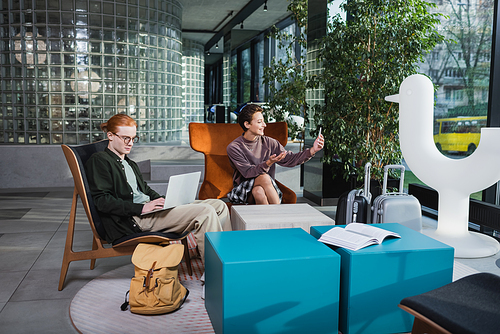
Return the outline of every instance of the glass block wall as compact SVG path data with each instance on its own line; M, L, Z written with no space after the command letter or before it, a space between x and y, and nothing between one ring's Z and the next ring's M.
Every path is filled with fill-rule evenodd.
M223 79L222 77L223 83L223 103L226 107L231 105L231 50L231 42L230 37L224 36L224 43L223 66Z
M306 71L307 77L312 77L312 76L321 74L322 70L322 64L317 61L317 58L319 50L319 43L316 41L308 41L306 57ZM317 89L306 89L306 102L311 106L324 104L324 90L321 88ZM313 122L313 116L311 112L310 118L310 122Z
M116 112L126 113L135 118L139 125L139 135L142 143L154 143L180 139L181 129L184 123L182 112L181 20L182 6L177 0L0 0L0 87L1 93L0 144L84 144L104 137L98 126Z
M183 39L183 56L182 60L183 74L183 104L184 106L183 113L185 124L192 122L204 122L204 47L202 43L187 39Z

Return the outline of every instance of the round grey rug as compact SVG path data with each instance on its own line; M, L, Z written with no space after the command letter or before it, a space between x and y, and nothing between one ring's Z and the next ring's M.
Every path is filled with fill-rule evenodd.
M188 298L179 310L169 314L152 316L133 314L129 310L121 311L120 307L125 299L125 294L129 289L131 279L134 275L134 264L124 266L111 271L96 278L84 286L73 299L70 305L70 316L74 326L81 333L101 333L105 334L144 333L152 334L159 333L214 333L213 329L204 305L204 300L201 299L202 287L199 280L204 269L200 259L193 259L193 277L187 275L186 267L183 261L179 269L179 277L182 283L190 292Z

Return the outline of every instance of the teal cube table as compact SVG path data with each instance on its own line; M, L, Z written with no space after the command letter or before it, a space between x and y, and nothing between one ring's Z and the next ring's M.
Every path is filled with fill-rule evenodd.
M244 231L210 232L205 234L205 306L216 333L266 333L338 333L340 259L339 255L300 228L288 229L248 230Z
M343 334L364 333L368 334L387 333L398 333L411 332L413 317L398 307L399 302L406 297L419 294L447 284L452 281L454 257L454 249L429 237L399 224L375 224L374 226L399 233L401 238L386 238L381 245L370 246L356 251L352 251L342 248L331 246L333 250L341 256L341 293L339 325L339 329ZM311 235L317 238L334 226L312 226Z

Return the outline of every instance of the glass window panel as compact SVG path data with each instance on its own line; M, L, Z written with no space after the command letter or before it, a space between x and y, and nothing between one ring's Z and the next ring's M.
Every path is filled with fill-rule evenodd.
M25 134L23 133L15 133L15 142L16 142L20 144L24 144L25 142Z
M63 122L62 120L58 120L56 121L52 121L51 123L51 127L52 131L63 131Z
M74 52L75 50L75 41L73 40L66 40L62 43L64 43L63 50L67 52Z
M116 27L117 29L121 29L123 30L127 29L127 19L125 18L120 17L116 17Z
M47 22L46 17L46 13L44 12L36 12L35 16L36 22L37 23L45 23Z
M104 16L103 17L103 26L108 27L113 27L115 26L114 17Z
M54 118L62 118L62 108L60 107L52 107L51 110L51 117Z
M117 30L116 33L116 42L123 42L123 43L127 42L127 32L125 31L121 31ZM123 47L125 47L124 43L119 45L123 45Z
M62 20L62 24L70 25L74 25L75 23L74 14L72 13L61 13ZM65 1L63 0L63 2L67 2Z
M63 123L65 123L65 130L70 131L76 131L76 121L72 120L67 120Z
M101 8L102 2L100 1L90 1L89 11L92 13L101 13ZM93 16L92 14L91 17Z
M79 12L87 12L88 10L88 4L87 0L76 0L76 11ZM64 0L63 0L61 1L66 1Z
M126 44L118 43L116 45L116 52L117 54L126 55L127 50L127 46Z
M103 103L103 96L100 94L92 94L91 99L93 107L94 106L98 105L102 105Z
M38 107L38 117L41 118L48 118L49 116L49 111L48 107Z
M39 131L49 131L50 129L50 121L48 120L42 120L40 121L39 122Z
M89 24L92 26L102 26L102 16L98 14L91 14L89 20Z
M90 143L90 135L89 133L85 133L85 134L80 133L78 134L79 140L78 138L79 142L77 143L82 144L86 144Z
M61 72L62 72L60 67L52 67L51 66L50 71L51 78L55 79L56 78L61 78Z
M28 143L31 144L36 144L37 142L37 136L36 132L29 132L27 133L28 137Z
M101 51L101 43L99 42L92 42L91 45L91 52L100 53Z
M63 38L74 38L75 36L75 32L73 28L71 27L63 27L62 32ZM73 51L71 50L64 50L67 51Z
M75 65L75 56L72 54L64 54L64 65Z
M65 118L75 118L76 116L76 108L74 107L66 107L65 110Z
M101 107L93 107L91 111L91 117L93 118L97 118L102 119L103 117L103 108ZM100 129L100 127L101 121L94 121L97 126L95 129L96 130Z
M59 12L48 12L48 20L49 24L59 24L61 23L60 14Z
M62 86L61 81L57 80L59 81L50 81L51 87L51 91L58 92L62 91Z
M106 82L105 85L105 93L114 93L115 91L115 86L114 84L110 82Z
M89 38L89 32L87 28L77 28L76 31L76 38L79 39L85 39ZM85 50L84 52L86 52Z
M442 19L438 29L448 40L437 46L425 57L425 61L420 67L422 72L430 76L437 87L435 109L435 132L434 139L439 149L446 155L457 158L463 157L471 154L477 146L480 137L479 128L486 125L486 119L488 100L490 56L492 41L493 0L486 1L458 3L452 2L443 2L438 5L438 11L446 15L448 19ZM464 79L467 72L467 80Z
M51 94L51 104L54 105L61 105L62 103L62 95L60 94Z
M76 133L64 133L64 143L69 144L77 144L77 138Z
M138 10L136 6L130 6L129 4L128 9L128 16L131 17L137 18L138 14Z
M52 144L62 144L63 142L63 135L61 134L59 134L55 133L57 134L52 134L51 139L52 137Z
M137 31L138 29L138 22L137 20L129 19L128 24L128 29L131 30Z
M58 53L51 53L50 56L50 61L51 65L60 65L61 63L61 55Z
M87 108L80 108L78 112L80 113L78 115L80 119L82 117L86 118L89 117L89 109ZM80 120L79 123L79 129L82 130L88 130L88 124L89 124L87 120Z
M48 105L49 103L48 94L38 94L38 104L44 105Z
M75 94L65 94L64 97L64 101L65 105L74 105L76 102L76 98Z
M64 91L67 92L73 92L74 90L74 81L65 80L64 83Z
M102 58L103 57L99 56L92 55L91 58L91 65L96 66L102 66Z
M114 67L115 61L115 57L113 56L105 56L104 59L104 66L110 67Z
M49 49L52 51L60 51L61 49L61 42L58 40L50 40L49 43Z
M105 99L104 102L105 106L114 106L115 104L115 97L113 96L107 95L106 97L105 95Z
M47 31L49 39L50 38L61 38L61 32L60 27L56 26L49 26Z
M103 13L106 14L114 15L114 5L115 4L111 3L104 2L103 5Z
M114 43L104 43L104 52L110 54L114 54L115 52Z
M90 38L93 39L101 40L102 38L102 30L98 29L90 29Z
M121 16L127 16L127 12L126 7L125 5L117 4L116 5L116 15Z
M61 7L63 11L73 11L75 10L74 3L75 2L71 1L62 0L61 3Z

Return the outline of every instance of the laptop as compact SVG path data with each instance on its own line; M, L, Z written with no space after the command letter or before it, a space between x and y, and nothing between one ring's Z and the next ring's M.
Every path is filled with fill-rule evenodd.
M196 172L170 176L169 180L163 208L147 212L140 215L144 215L172 208L176 206L192 203L196 199L201 173L200 171Z

